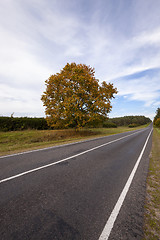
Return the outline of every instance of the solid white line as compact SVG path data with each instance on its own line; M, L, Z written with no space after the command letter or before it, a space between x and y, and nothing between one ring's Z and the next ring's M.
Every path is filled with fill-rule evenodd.
M29 170L13 176L0 180L0 184L1 183L17 178L30 173L35 172L42 169L55 165L60 163L74 158L87 153L102 147L110 144L116 142L133 135L138 133L142 131L137 131L139 132L135 132L131 134L117 139L109 142L87 150L80 153L63 159L56 162L51 163L46 165L44 165L40 167Z
M107 240L109 237L115 222L121 208L128 191L132 182L134 176L141 160L142 156L144 152L149 139L151 134L153 130L154 129L152 129L149 134L144 145L142 150L132 171L130 175L122 192L121 193L119 198L108 220L99 238L99 240Z

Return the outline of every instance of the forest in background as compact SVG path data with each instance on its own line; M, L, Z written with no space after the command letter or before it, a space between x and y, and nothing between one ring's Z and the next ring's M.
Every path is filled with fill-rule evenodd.
M0 131L13 131L30 129L41 130L54 129L49 127L45 118L38 118L18 117L0 117ZM101 124L101 126L96 124L91 126L92 125L86 125L86 127L96 127L111 128L115 128L121 126L135 127L143 125L151 122L152 121L148 118L144 116L123 116L125 117L112 118L108 119Z

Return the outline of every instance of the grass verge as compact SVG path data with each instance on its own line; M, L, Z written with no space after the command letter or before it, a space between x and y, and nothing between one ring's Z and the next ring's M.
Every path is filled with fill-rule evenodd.
M149 170L147 182L147 191L146 198L145 213L144 234L144 239L142 240L160 240L160 129L155 128L153 134L152 150L150 160Z
M75 131L74 129L60 130L30 130L20 131L4 132L0 132L0 156L30 150L46 147L53 146L59 144L63 144L76 141L98 137L100 137L115 134L133 130L136 130L146 126L145 124L144 126L133 128L124 127L112 128L102 128L86 129L82 129L79 131Z

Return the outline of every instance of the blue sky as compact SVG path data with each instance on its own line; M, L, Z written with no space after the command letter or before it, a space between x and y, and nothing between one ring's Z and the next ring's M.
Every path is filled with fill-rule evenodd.
M116 97L112 102L113 108L109 116L114 117L129 115L144 115L153 119L156 110L160 105L160 13L159 15L160 4L160 0L69 0L6 0L0 2L0 98L0 116L10 116L14 111L14 116L33 116L37 117L44 116L44 108L40 99L42 94L45 89L45 81L50 75L60 71L65 66L67 62L73 62L86 64L95 68L95 75L99 80L113 83L118 90Z

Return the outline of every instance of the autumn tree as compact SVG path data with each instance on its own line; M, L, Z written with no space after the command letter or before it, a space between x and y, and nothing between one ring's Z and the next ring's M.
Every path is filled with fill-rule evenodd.
M156 113L156 117L155 115L153 123L156 124L156 122L160 117L160 108L157 108Z
M94 122L98 122L103 121L111 110L111 100L117 92L117 89L113 87L111 83L107 84L104 80L100 86L99 80L95 78L94 74L95 74L94 68L84 65L86 64L67 63L65 67L58 73L50 76L48 80L45 81L46 85L46 90L43 94L41 99L45 108L46 118L49 126L56 128L62 128L71 127L80 128L86 125Z

